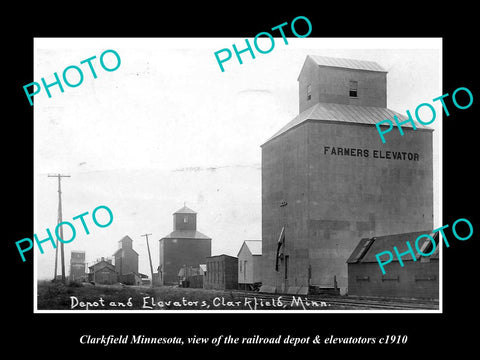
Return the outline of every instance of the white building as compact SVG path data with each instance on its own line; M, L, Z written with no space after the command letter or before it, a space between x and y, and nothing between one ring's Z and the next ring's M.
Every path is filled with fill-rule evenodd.
M262 240L245 240L241 247L237 257L238 257L238 285L239 289L248 290L252 290L261 283L261 266L262 244Z

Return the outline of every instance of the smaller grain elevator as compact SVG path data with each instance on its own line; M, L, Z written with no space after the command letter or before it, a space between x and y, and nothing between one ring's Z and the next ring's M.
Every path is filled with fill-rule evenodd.
M133 240L129 236L125 236L118 242L119 246L118 250L114 253L115 263L115 267L116 271L120 276L132 273L138 273L138 259L139 255L133 248Z
M159 265L158 269L159 283L163 285L171 285L179 283L179 271L184 267L200 268L200 264L205 264L207 257L211 256L211 238L197 231L197 213L188 207L184 206L173 214L173 231L168 235L159 240Z
M86 277L87 277L85 269L86 268L85 257L85 251L71 251L70 266L70 276L69 281L75 281L79 282L86 281Z

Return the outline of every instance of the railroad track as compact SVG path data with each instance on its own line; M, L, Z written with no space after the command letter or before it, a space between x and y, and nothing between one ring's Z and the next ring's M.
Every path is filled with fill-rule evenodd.
M388 310L438 310L438 303L424 303L424 302L416 304L417 303L403 302L393 302L389 300L383 301L379 300L365 299L361 300L347 299L333 299L329 298L324 300L333 305L343 306L352 309L364 309L377 310L375 309L383 310L381 309Z
M319 295L302 295L274 294L245 291L233 290L229 292L231 297L236 300L246 299L256 299L256 302L261 304L274 303L280 298L281 302L288 305L283 309L294 310L352 310L439 310L439 305L438 301L434 301L402 299L385 299L358 297L350 298L345 296ZM274 310L276 307L270 307L269 310ZM292 304L296 305L294 307L290 306Z

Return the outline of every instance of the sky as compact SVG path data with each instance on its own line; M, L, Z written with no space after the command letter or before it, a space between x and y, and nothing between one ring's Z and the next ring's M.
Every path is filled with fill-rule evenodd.
M84 250L89 265L99 258L113 255L121 238L126 235L132 237L134 249L139 253L139 272L150 275L146 242L141 235L148 232L154 270L158 265L158 240L173 231L173 213L185 205L197 212L197 229L212 238L212 255L225 254L236 256L244 240L261 238L261 145L298 114L298 74L308 54L376 61L387 70L387 108L403 113L442 94L441 39L401 39L288 38L288 46L278 37L274 48L269 54L257 54L254 60L246 52L242 66L233 58L224 64L225 72L221 72L214 55L215 51L246 43L242 38L213 38L199 39L177 38L35 38L34 81L39 82L42 76L48 84L54 81L53 72L61 76L66 66L75 65L83 69L84 81L76 88L65 87L62 94L56 85L50 88L53 97L48 98L43 89L34 99L34 202L35 232L40 239L46 238L46 228L54 231L57 221L58 194L56 178L48 178L48 174L65 173L72 177L62 179L63 220L73 222L77 231L75 239L64 246L67 272L71 250ZM441 226L441 106L436 102L437 119L434 123L434 226ZM53 279L55 250L46 242L43 255L35 248L35 271L38 279ZM99 205L109 206L114 216L113 224L104 228L96 227L91 218L92 211ZM120 55L121 63L117 71L105 72L99 64L99 56L110 48ZM91 234L85 234L79 221L72 218L88 211L85 220ZM92 56L97 78L93 78L87 65L79 63ZM107 67L115 66L115 58L109 54L104 57ZM69 80L75 84L75 71L70 71ZM64 228L64 238L71 238L70 230Z

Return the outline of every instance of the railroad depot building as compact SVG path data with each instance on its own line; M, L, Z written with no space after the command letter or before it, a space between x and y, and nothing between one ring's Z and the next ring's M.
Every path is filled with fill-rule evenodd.
M114 284L118 282L118 275L114 266L111 259L103 257L93 265L89 266L88 281L100 284Z
M409 123L403 125L404 137L395 128L388 136L388 141L383 145L375 124L381 120L398 118L400 122L408 118L387 108L387 71L375 62L308 55L298 77L299 89L299 114L262 145L262 291L269 292L307 293L322 289L332 289L343 294L348 292L348 260L361 239L433 229L433 187L432 130L418 123L415 132Z

